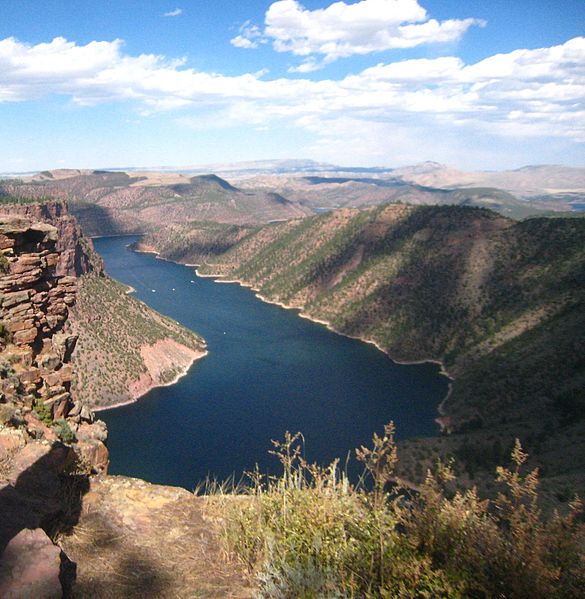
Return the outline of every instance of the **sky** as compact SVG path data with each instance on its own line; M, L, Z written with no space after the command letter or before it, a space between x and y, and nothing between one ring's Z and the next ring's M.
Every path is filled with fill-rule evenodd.
M431 160L470 171L515 168L531 164L585 165L585 0L347 0L338 2L305 0L147 0L0 0L0 172L22 172L58 168L104 168L182 166L273 159L308 159L347 166L403 166Z

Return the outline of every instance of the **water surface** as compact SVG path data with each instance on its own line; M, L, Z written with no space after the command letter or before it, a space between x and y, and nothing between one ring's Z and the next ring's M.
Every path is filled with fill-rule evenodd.
M275 459L267 454L271 439L282 439L285 431L303 431L307 458L324 464L336 457L344 458L357 446L368 443L374 431L382 432L384 423L395 420L399 438L437 434L436 407L447 392L448 381L434 364L399 366L371 345L330 332L324 327L298 317L295 312L259 301L251 291L234 284L219 284L210 279L197 277L192 269L131 251L126 246L137 238L117 237L94 239L95 249L100 253L111 276L135 288L137 298L203 336L208 343L209 355L196 363L176 385L154 389L136 403L99 413L108 426L112 473L137 476L153 482L190 487L209 474L221 479L252 469L257 462L263 470L276 468Z

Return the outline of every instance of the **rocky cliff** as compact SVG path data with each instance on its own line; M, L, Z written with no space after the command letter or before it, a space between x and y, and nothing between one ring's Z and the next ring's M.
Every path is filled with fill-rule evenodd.
M204 341L128 296L126 288L105 276L97 259L63 202L44 205L0 206L0 597L20 598L186 596L249 597L252 593L242 569L225 563L213 524L205 516L205 503L186 490L147 484L141 480L107 476L106 426L95 418L86 401L85 385L108 388L112 379L75 377L75 371L114 361L117 355L102 347L96 362L71 361L80 335L98 342L105 333L114 347L130 339L140 359L137 381L123 368L126 391L136 397L155 384L167 384L203 352ZM112 318L100 319L100 312L114 314L118 335L112 340ZM78 301L82 305L73 326L70 316ZM81 382L72 396L72 379ZM113 301L108 294L115 289Z
M49 421L65 420L74 433L84 424L93 422L89 410L84 410L81 401L73 402L70 391L73 374L71 358L78 337L71 334L67 319L70 307L76 302L77 278L66 273L75 268L75 259L79 244L78 230L70 218L58 212L53 216L60 228L29 218L39 216L26 211L26 216L11 214L0 215L0 250L2 254L3 275L0 280L1 305L0 311L3 333L0 357L2 361L1 397L4 404L11 404L26 411L36 410L37 414ZM93 465L100 470L107 468L107 452L101 443L100 450L81 441L79 449L91 462L101 451L101 460ZM79 268L84 265L83 260L77 260ZM59 244L67 249L59 251Z
M67 203L63 201L48 201L41 203L15 204L0 204L0 213L6 216L18 217L33 222L49 223L57 229L55 249L57 256L56 275L80 276L92 270L101 269L97 264L90 265L90 254L86 249L91 246L91 241L83 236L78 222L75 217L70 214Z
M67 313L76 300L77 278L73 275L90 267L82 255L79 229L62 204L57 203L46 206L13 206L0 208L0 510L2 514L0 521L0 596L31 597L61 597L62 581L67 587L66 558L47 536L56 534L75 520L77 507L89 474L107 471L108 453L105 445L106 429L81 402L72 400L70 389L73 373L71 357L77 338L69 329Z

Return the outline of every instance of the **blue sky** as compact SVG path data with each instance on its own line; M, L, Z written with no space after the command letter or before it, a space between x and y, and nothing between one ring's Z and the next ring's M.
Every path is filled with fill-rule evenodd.
M279 158L308 158L345 165L399 166L431 159L464 169L514 168L537 163L585 165L585 0L544 1L540 0L365 0L338 2L299 0L254 1L66 0L1 0L0 15L0 173L64 167L79 168L188 165Z

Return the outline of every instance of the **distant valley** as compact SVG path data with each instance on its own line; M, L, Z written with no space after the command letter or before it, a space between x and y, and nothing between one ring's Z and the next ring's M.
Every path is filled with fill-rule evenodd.
M174 170L154 171L131 169L127 171L57 170L16 178L0 180L0 195L28 198L55 198L67 200L87 235L100 235L145 232L156 228L163 222L168 225L199 221L252 225L300 217L334 208L369 206L396 202L417 205L457 205L489 208L511 218L519 219L548 212L579 214L585 204L585 169L550 166L527 167L512 171L466 173L432 162L401 168L376 168L342 167L308 161L265 161L235 165L209 165L209 169L192 167L179 172Z

